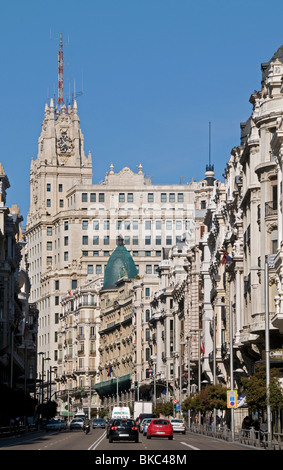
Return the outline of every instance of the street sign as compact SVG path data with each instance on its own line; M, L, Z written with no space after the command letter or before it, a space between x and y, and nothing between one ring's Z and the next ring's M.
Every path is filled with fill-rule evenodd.
M177 404L178 402L177 398L176 400L175 398L173 401L173 404Z
M237 408L237 391L233 390L228 390L227 393L227 407L230 408Z

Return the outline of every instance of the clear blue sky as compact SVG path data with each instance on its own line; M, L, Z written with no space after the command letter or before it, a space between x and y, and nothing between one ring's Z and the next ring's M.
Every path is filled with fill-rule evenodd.
M240 143L240 122L246 121L251 113L250 94L261 87L261 63L268 61L283 43L283 2L278 0L265 1L261 0L75 0L15 0L7 3L1 0L0 50L1 54L1 111L0 115L1 137L0 160L12 185L7 194L7 205L18 204L25 223L29 205L29 174L31 158L37 157L37 144L44 115L44 107L54 93L57 100L57 60L60 32L69 44L64 46L64 92L72 92L75 79L77 92L84 91L78 98L78 111L85 140L85 152L92 151L94 168L94 183L102 181L112 161L116 172L128 165L134 172L141 161L145 175L152 176L152 183L176 183L202 179L209 156L209 122L211 122L211 156L217 178L221 179L232 148Z

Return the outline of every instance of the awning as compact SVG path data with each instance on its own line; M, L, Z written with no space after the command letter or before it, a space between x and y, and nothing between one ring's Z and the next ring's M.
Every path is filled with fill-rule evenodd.
M101 398L101 396L109 395L113 395L117 393L117 377L101 382L94 385L94 389L98 394ZM129 390L131 387L131 374L126 374L128 375L120 376L118 378L118 388L119 392L123 392Z

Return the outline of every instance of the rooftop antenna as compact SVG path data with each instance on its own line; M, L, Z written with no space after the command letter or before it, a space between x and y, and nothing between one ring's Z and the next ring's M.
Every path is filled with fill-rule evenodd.
M211 164L211 122L209 122L209 165L206 165L206 170L205 177L207 181L209 186L212 186L214 181L214 165Z
M206 166L207 171L213 171L214 169L214 165L211 164L211 122L209 122L209 165Z
M64 62L63 47L63 37L62 33L60 33L59 42L58 64L58 99L56 107L56 114L60 114L62 110L63 106L65 106L63 95L63 66ZM50 39L51 37L51 30L50 32ZM68 42L69 44L69 39Z

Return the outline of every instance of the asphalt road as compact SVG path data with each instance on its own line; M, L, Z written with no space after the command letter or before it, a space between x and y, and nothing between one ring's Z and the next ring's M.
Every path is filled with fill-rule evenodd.
M42 450L69 451L88 451L105 452L105 455L116 453L124 453L129 455L133 453L138 454L160 451L169 454L172 452L176 455L198 450L215 450L219 451L228 450L253 450L253 448L238 444L210 438L196 434L188 433L185 435L175 433L173 441L163 438L156 438L148 439L140 433L139 443L131 442L117 442L109 443L104 429L91 429L90 433L86 435L81 431L39 432L26 434L18 437L7 438L0 441L0 450L3 451L15 450L20 451L27 450L38 451Z

